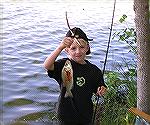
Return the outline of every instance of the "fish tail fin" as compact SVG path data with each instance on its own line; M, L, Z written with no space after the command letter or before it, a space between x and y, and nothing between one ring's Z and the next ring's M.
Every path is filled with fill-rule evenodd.
M65 96L65 98L68 97L73 97L73 95L71 91L69 92L66 91L64 98Z

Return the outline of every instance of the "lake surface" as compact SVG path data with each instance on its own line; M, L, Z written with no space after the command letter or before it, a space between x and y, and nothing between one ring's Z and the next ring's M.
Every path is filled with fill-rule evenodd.
M8 0L7 2L3 2L0 6L2 13L1 19L2 23L1 32L2 46L1 47L2 51L1 56L2 66L1 83L0 87L2 91L1 96L1 122L6 125L15 123L19 120L28 121L31 123L33 121L39 122L48 120L48 116L46 114L53 111L58 100L59 92L59 87L56 82L48 77L44 68L43 67L43 63L45 59L58 45L68 30L65 18L65 13L67 10L69 22L71 27L80 27L87 35L87 36L93 40L90 44L92 53L86 58L90 61L102 69L104 62L107 46L109 36L113 7L113 0L105 0L97 1L99 0L89 1L86 0L82 1L66 1L64 2L60 0L54 1L32 1L28 2L23 0L19 1ZM113 33L127 27L134 27L134 21L133 0L117 0L114 22ZM129 46L124 42L118 42L116 38L111 41L109 52L106 68L108 70L115 70L117 66L116 62L123 64L122 57L127 61L131 61L134 57L133 53L129 53ZM123 24L119 23L119 19L124 13L128 16L127 20ZM58 58L66 57L65 52L62 52Z

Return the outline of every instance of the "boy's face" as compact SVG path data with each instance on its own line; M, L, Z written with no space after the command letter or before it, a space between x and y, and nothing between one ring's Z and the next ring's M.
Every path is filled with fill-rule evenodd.
M80 41L81 47L76 41L75 39L74 41L69 48L66 48L67 53L69 54L70 58L79 63L84 63L85 55L86 57L86 52L88 51L89 47L88 43L82 39L78 39L79 43Z

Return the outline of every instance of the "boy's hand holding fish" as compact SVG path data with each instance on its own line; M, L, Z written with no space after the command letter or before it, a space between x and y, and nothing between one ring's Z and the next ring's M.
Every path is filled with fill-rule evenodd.
M46 59L44 63L44 67L48 70L54 70L54 63L56 59L59 55L63 49L68 48L69 48L74 41L74 39L70 37L64 37L64 38L59 45Z

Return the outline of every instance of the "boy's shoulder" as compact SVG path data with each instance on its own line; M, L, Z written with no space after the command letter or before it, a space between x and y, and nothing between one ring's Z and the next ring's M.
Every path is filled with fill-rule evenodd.
M94 65L96 64L89 62L91 61L85 60L88 65L95 69L100 70L97 65Z

